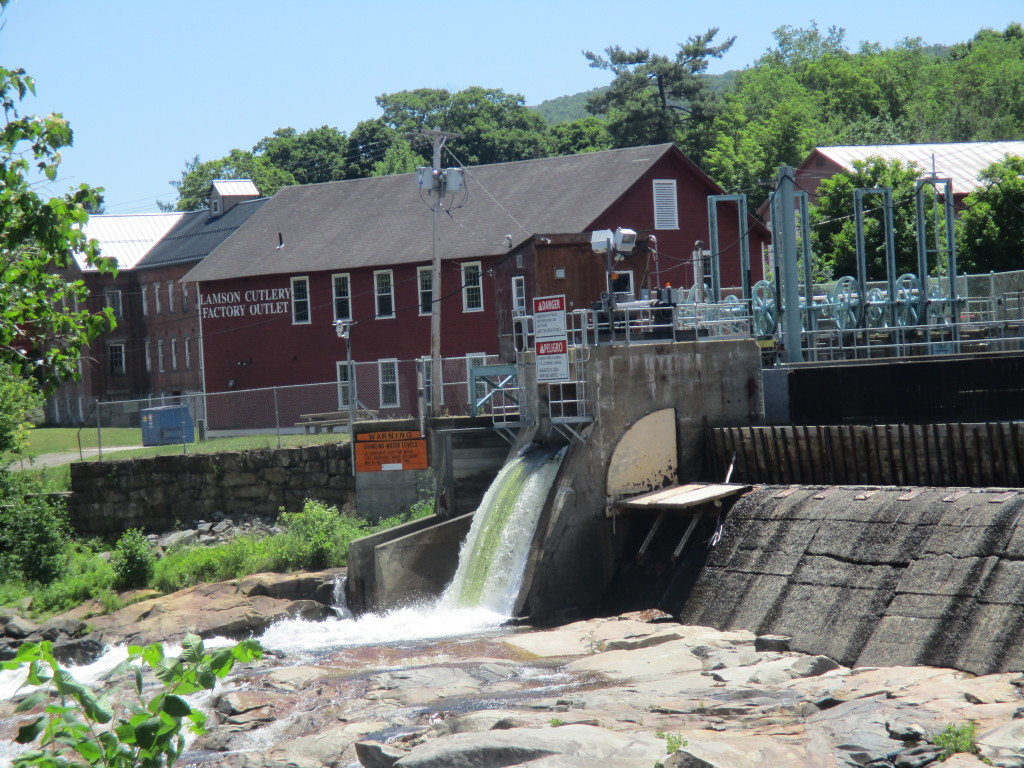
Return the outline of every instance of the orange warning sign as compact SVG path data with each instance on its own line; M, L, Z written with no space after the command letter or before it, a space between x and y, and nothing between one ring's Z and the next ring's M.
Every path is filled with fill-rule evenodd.
M357 435L356 448L356 472L369 472L403 470L424 470L428 468L426 439L417 431L391 431L389 432L365 433Z

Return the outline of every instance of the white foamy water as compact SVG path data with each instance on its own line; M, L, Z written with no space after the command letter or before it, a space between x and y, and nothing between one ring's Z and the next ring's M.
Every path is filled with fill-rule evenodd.
M285 620L272 625L259 640L266 648L287 653L311 653L341 648L405 642L437 640L482 632L498 627L509 618L497 612L482 608L458 609L445 609L429 604L422 607L398 609L380 614L365 614L357 618L331 619L320 621L308 621L300 619Z

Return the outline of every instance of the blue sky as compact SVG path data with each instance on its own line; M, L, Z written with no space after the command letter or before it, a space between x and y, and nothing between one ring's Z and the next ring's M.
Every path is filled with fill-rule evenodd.
M607 84L609 73L589 68L581 52L616 45L672 54L688 36L719 26L719 41L735 34L737 43L712 71L744 68L773 44L772 31L782 25L844 27L851 48L864 39L888 46L910 35L931 43L950 44L966 40L983 26L1002 29L1012 21L1024 21L1021 0L903 0L732 2L525 0L514 2L346 2L342 0L219 0L160 2L149 0L12 0L4 14L0 40L0 66L22 68L37 79L38 96L22 106L27 113L63 112L75 132L75 145L64 153L65 162L54 192L84 182L105 188L109 214L156 211L156 201L176 198L169 181L179 177L186 161L197 154L204 160L223 156L232 148L246 149L281 126L301 130L326 124L347 131L380 113L374 100L379 94L422 87L460 89L477 84L524 95L527 105Z

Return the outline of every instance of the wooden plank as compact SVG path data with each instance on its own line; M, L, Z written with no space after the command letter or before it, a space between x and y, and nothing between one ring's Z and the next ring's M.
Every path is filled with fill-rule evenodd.
M966 485L972 486L975 485L973 478L974 476L972 469L970 457L967 450L967 445L963 423L960 423L956 432L962 459L962 463L966 476Z
M995 495L989 498L988 502L992 504L1001 504L1013 498L1017 495L1018 491L1008 491L1003 493Z
M1012 422L1006 425L1008 432L1007 436L1008 448L1007 454L1010 459L1010 465L1013 467L1014 479L1013 485L1017 487L1021 486L1023 478L1022 475L1022 454L1020 450L1019 436L1019 422Z
M797 492L801 488L793 486L795 487L789 487L782 490L777 493L772 497L777 499L786 498L791 495Z
M956 501L971 492L969 489L961 489L943 498L942 501L947 503L951 503Z
M680 510L738 495L749 490L750 485L730 484L712 484L693 483L680 486L664 489L617 502L618 506L629 510L656 509Z
M836 487L831 487L823 490L815 494L812 498L815 500L822 500L827 498L840 490L840 488Z
M919 496L925 492L926 488L916 488L896 498L899 501L908 501L913 499Z
M854 496L854 501L861 501L869 499L874 495L881 489L869 489L861 492Z

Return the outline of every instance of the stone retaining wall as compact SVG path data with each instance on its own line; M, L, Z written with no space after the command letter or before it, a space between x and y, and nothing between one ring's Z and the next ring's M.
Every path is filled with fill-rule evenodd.
M282 507L285 511L299 511L307 497L341 508L355 502L355 483L351 472L349 444L343 443L282 449L212 454L197 454L71 464L71 493L67 504L73 528L82 535L116 535L130 528L141 528L147 532L161 532L173 529L178 524L191 526L201 520L209 521L219 517L276 516Z

